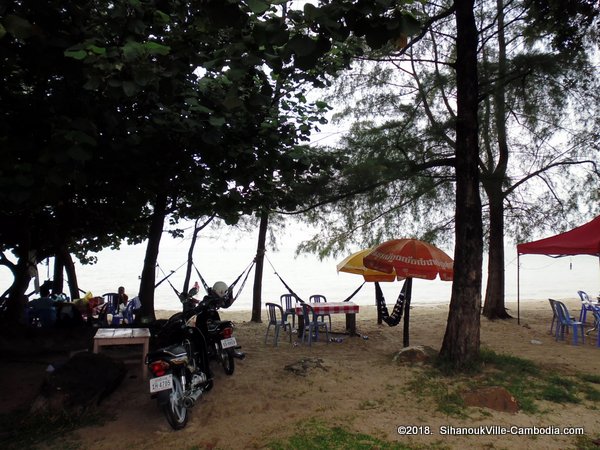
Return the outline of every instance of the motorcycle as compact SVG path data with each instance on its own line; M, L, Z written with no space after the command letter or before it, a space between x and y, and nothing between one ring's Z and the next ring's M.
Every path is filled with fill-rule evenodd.
M220 362L226 375L233 375L235 368L234 358L243 360L245 357L245 353L237 351L242 347L237 344L237 340L233 335L234 324L228 320L221 320L219 315L218 310L223 304L223 300L217 297L213 298L207 296L204 301L206 302L206 308L201 311L196 317L196 326L201 330L206 329L207 333L208 349L209 359Z
M148 353L146 357L146 364L151 374L150 383L150 396L157 399L158 405L165 415L168 422L173 429L178 430L186 426L189 416L189 411L196 403L203 393L211 390L213 386L213 381L209 366L207 343L205 338L201 331L191 323L194 314L186 313L177 313L166 321L156 332L153 336L153 345L156 349Z
M207 338L209 359L215 361L220 362L226 375L232 375L235 370L234 358L242 360L246 357L243 352L237 351L242 347L237 344L237 340L233 335L234 324L228 320L221 320L218 311L221 307L228 306L229 299L226 297L221 297L210 291L209 294L200 302L188 294L187 303L188 310L196 312L196 326Z

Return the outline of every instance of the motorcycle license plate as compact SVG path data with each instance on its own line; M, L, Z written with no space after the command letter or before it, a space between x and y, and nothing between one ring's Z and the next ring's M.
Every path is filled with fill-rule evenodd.
M222 339L221 341L221 345L224 349L233 347L237 346L237 343L235 337L229 337L231 338Z
M161 391L171 389L173 385L172 377L171 373L163 376L150 379L150 393L160 392Z

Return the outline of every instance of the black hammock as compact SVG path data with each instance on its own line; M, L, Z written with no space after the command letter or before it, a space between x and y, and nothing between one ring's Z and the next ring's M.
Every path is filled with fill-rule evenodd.
M269 259L265 254L265 257L272 268L275 274L286 288L290 294L294 296L301 304L305 303L292 289L283 279L278 273ZM346 298L343 302L348 302L359 292L366 282L367 281L363 281L363 282L351 295Z
M396 303L391 314L389 313L382 290L378 282L375 282L376 302L378 313L378 318L390 326L396 326L402 318L403 313L406 305L405 302L408 286L407 280L406 279L397 299Z
M250 272L256 261L255 257L242 273L229 285L227 292L228 296L232 299L227 307L231 305L237 298L240 294L244 287ZM195 270L200 279L207 294L210 294L212 290L208 285L202 276L197 268L193 262L192 264ZM243 276L243 280L236 294L233 294L233 290L235 286Z
M229 307L237 298L240 294L246 282L250 272L255 263L255 259L254 259L244 270L228 287L227 293L229 298L231 299L229 303L225 308ZM167 279L176 271L171 271L171 273L163 278L155 287L159 286L163 281L167 281L179 299L183 301L185 297L181 292L177 290L173 284ZM207 294L210 294L212 290L202 276L193 262L191 263L201 281L204 288ZM235 295L233 295L233 289L242 277L244 277L240 286L240 287ZM181 265L187 264L185 263Z

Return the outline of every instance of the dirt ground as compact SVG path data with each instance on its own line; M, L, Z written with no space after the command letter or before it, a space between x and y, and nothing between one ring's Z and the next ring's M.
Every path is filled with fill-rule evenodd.
M104 425L81 428L67 436L66 440L82 449L235 449L262 448L273 438L285 439L297 430L299 425L314 417L331 426L341 426L352 431L365 433L386 441L456 449L470 448L574 449L575 437L565 435L443 435L444 427L516 426L521 427L583 427L587 435L597 438L600 431L600 413L581 404L557 404L540 401L540 413L530 415L520 412L513 414L478 408L468 408L466 418L449 417L438 411L432 398L415 393L408 385L422 368L391 361L393 355L402 348L402 326L376 325L375 307L362 307L357 319L357 330L363 337L350 337L339 334L343 342L316 342L311 346L299 344L294 334L291 345L283 336L275 348L271 337L265 345L266 324L250 323L250 312L222 312L222 318L234 319L236 326L235 335L247 356L243 361L236 360L235 374L227 377L216 364L213 368L216 375L214 388L203 396L193 410L187 428L174 432L148 393L148 382L142 378L138 365L129 365L128 374L116 391L99 406L111 418ZM545 370L560 373L584 373L600 375L600 348L595 346L595 337L576 347L564 342L555 342L548 332L551 316L548 302L521 303L521 325L514 320L490 322L482 317L481 330L482 347L532 360ZM1 372L0 414L29 405L35 396L49 361L37 357L34 361L7 361ZM448 312L448 305L412 305L410 331L411 345L424 345L440 350ZM320 366L309 369L304 377L284 368L303 359L320 360ZM428 426L431 434L400 435L397 429L402 426ZM333 330L341 332L344 327L344 315L334 315ZM578 300L570 299L565 301L573 313L579 311ZM516 312L516 305L508 305L512 312Z

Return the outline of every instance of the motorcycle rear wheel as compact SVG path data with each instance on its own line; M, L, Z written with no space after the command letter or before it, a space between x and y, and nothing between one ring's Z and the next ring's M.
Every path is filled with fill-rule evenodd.
M219 353L222 366L226 375L230 375L234 374L235 366L233 354L233 349L223 349L219 344Z
M162 405L162 409L170 426L175 430L180 430L186 426L189 416L188 410L183 403L184 393L181 381L178 376L173 376L173 387L169 394L169 400Z

